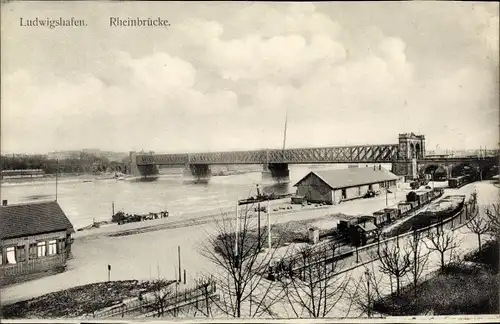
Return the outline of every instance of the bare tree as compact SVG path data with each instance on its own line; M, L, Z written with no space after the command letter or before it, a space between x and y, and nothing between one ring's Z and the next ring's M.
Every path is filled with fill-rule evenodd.
M191 309L194 309L192 316L196 316L199 314L205 317L213 317L212 300L218 298L215 294L216 283L212 277L206 276L202 276L201 278L196 280L198 289L200 295L196 296L196 300L192 305Z
M375 313L374 306L375 302L384 298L384 288L386 287L382 273L378 272L374 265L374 262L364 265L365 273L355 282L351 281L352 284L349 289L349 297L357 308L361 313L360 315L366 314L368 317L372 317Z
M163 317L165 314L168 308L171 304L172 300L175 296L174 288L172 288L175 282L170 282L162 279L154 280L153 287L153 302L151 306L157 317Z
M482 248L481 241L481 235L483 235L491 232L490 226L490 222L479 214L479 210L477 206L477 200L472 200L470 204L469 203L470 209L470 221L466 223L467 228L473 233L477 234L479 250Z
M495 203L488 207L485 208L485 212L486 218L489 224L489 233L496 237L497 239L500 238L500 204L496 203Z
M412 266L411 253L408 249L400 248L399 241L399 237L395 241L389 242L384 242L376 252L379 260L379 270L383 273L388 275L391 282L391 291L392 289L392 278L395 278L396 282L396 295L399 296L400 294L401 279L411 270Z
M446 252L450 251L450 259L451 261L453 251L461 244L457 241L452 231L445 231L442 226L436 226L436 231L430 231L427 236L430 242L431 243L424 242L430 251L436 251L440 253L441 266L441 270L444 270L445 266L445 256Z
M272 307L281 296L276 293L274 288L278 287L277 283L265 279L264 275L267 271L276 250L274 247L280 245L280 239L273 237L273 247L262 252L260 248L267 241L268 235L267 231L263 230L258 231L252 219L254 210L253 206L245 205L239 213L239 221L230 220L224 215L219 219L215 219L215 233L209 235L208 239L199 249L200 254L217 266L218 272L213 276L217 286L218 298L211 298L211 303L219 312L232 317L254 317L263 314L273 316Z
M302 317L305 315L309 317L318 318L326 317L343 297L349 282L349 277L338 275L339 270L338 263L333 257L336 251L336 245L332 243L316 248L308 246L301 248L299 252L295 270L289 271L289 275L280 279L288 303L296 317Z
M415 298L418 293L418 282L427 266L429 258L429 253L422 251L423 244L421 234L415 230L412 235L407 239L406 246L409 250L410 260L411 265L409 270L409 274L411 278L412 286L414 292Z

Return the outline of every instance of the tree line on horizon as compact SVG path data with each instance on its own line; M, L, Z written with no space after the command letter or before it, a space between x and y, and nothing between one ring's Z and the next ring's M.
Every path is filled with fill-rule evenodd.
M125 163L125 159L120 162L111 162L107 157L99 157L93 154L81 152L79 158L69 158L61 159L49 158L43 155L31 155L19 156L1 155L0 164L0 170L18 170L41 169L47 174L64 173L73 173L104 172L109 170L115 163Z

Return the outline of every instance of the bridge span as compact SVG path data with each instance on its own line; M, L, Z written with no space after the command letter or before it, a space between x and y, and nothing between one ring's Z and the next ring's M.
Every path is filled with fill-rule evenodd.
M263 164L263 179L289 180L288 164L325 164L329 163L350 164L392 164L392 172L397 175L412 178L416 178L426 164L447 161L451 163L475 163L469 159L463 158L438 159L434 157L428 160L425 157L425 136L412 133L399 134L398 144L359 145L349 146L305 148L259 150L243 151L170 154L150 154L130 152L130 172L137 176L158 173L156 165L185 166L185 174L193 176L198 179L208 179L211 173L209 165L240 164Z

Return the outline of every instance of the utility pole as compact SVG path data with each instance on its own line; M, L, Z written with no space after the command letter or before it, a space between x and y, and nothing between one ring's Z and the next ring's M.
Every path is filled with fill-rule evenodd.
M180 246L178 246L178 272L179 278L178 276L179 280L177 281L181 282L182 278L181 271L181 259L180 250Z
M388 189L388 184L386 181L386 186L385 190L386 194L385 197L386 195L385 199L386 197L386 206L388 206L388 193L389 187Z
M269 249L270 251L272 246L271 229L271 215L270 200L268 200L268 241Z
M238 254L238 248L239 230L239 217L238 212L239 214L239 208L238 201L237 199L236 206L236 228L235 233L236 231L235 238L235 256L236 260L234 260L234 261L237 266Z
M56 163L56 195L55 200L57 203L58 195L58 179L59 165L59 161L57 158Z
M114 200L112 203L112 216L116 215L115 214L114 207Z
M261 249L261 230L260 213L261 211L260 202L258 202L258 244L257 248L259 252Z

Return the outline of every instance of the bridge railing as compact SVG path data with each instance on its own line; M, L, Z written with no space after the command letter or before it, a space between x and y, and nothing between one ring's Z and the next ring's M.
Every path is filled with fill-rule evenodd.
M277 149L245 151L177 154L136 155L138 165L153 164L167 164L174 165L197 164L255 164L278 163L292 163L296 164L305 163L381 163L394 162L398 160L398 154L399 146L396 144L386 144L382 145L364 145L350 146L289 149L281 150Z

